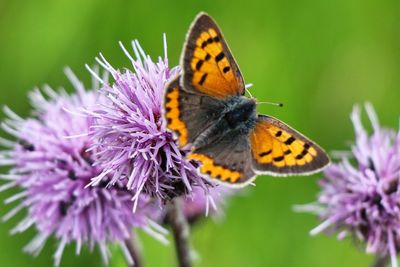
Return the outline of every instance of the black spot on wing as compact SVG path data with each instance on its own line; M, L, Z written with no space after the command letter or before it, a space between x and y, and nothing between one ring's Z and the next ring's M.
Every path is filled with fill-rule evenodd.
M203 65L204 61L203 60L199 60L196 64L196 70L200 70L202 65Z
M300 159L302 159L306 154L307 156L308 151L308 147L307 149L305 145L304 148L302 152L295 157L295 158L299 160Z
M287 145L291 145L296 139L292 136L288 138L284 143Z
M224 52L220 52L215 58L215 61L218 62L222 60L225 56Z
M277 162L284 160L284 156L281 156L273 158L274 161Z
M208 73L204 73L201 78L199 82L200 85L203 85L207 77Z
M230 67L228 66L227 66L223 68L223 72L226 73L229 71L230 71Z
M269 150L261 153L260 152L259 156L262 157L266 156L272 153L272 149Z
M284 155L286 155L291 154L291 150L289 149L285 151L284 150Z
M209 44L213 43L214 42L218 43L219 41L220 43L220 39L219 36L215 36L214 38L211 37L206 40L202 42L201 47L203 49Z

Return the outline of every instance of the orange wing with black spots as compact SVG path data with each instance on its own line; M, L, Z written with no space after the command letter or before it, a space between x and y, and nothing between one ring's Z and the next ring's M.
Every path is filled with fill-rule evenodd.
M191 91L222 99L232 96L239 95L243 95L245 91L245 87L243 79L239 69L227 45L219 28L210 16L204 13L200 13L194 21L189 31L182 56L183 75L181 83L185 90Z
M177 76L169 82L166 86L164 100L164 116L167 128L174 132L176 134L178 142L181 147L185 146L194 142L199 135L205 131L218 120L224 106L221 102L211 97L203 95L191 93L183 90L179 84L180 76Z
M203 175L207 175L211 177L212 178L221 180L223 182L231 183L235 183L243 176L242 173L236 170L230 169L227 167L220 164L216 164L212 158L208 157L203 154L193 153L188 156L189 160L190 159L198 161L201 163L200 171Z
M259 115L255 127L250 133L250 138L253 162L253 169L257 172L283 176L298 174L310 174L318 171L330 163L329 157L322 149L312 141L277 119L271 117Z
M188 133L187 126L181 118L180 104L179 102L180 92L180 88L179 84L178 79L173 80L166 88L165 97L164 108L165 112L165 116L167 123L167 127L178 135L178 142L180 146L185 146L188 142Z

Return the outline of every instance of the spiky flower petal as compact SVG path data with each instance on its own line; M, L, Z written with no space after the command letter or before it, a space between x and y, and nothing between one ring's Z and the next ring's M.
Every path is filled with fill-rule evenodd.
M35 254L39 253L48 238L54 235L59 241L58 248L54 255L55 265L59 265L64 248L68 243L75 242L78 255L82 246L86 244L92 249L96 244L100 248L102 256L107 263L110 254L107 248L108 242L114 242L120 245L131 262L125 243L131 236L132 229L138 227L154 233L148 219L156 219L159 210L150 199L143 196L136 213L132 214L131 205L132 193L127 190L122 182L117 182L113 188L107 189L104 183L94 187L85 188L89 182L103 171L99 166L93 166L96 156L96 150L87 151L93 144L87 135L93 119L80 115L82 107L89 107L107 100L94 91L85 91L83 85L71 72L66 71L76 89L76 93L69 95L64 91L56 92L49 87L45 87L46 97L38 90L33 91L30 96L36 117L23 119L5 107L5 111L8 117L2 124L2 128L17 139L17 142L1 139L2 146L9 147L0 152L0 165L10 165L10 173L0 176L9 182L0 187L3 190L14 187L20 188L20 192L5 201L9 203L20 200L19 204L2 218L8 220L21 210L27 210L27 216L13 229L12 233L22 232L33 226L38 230L37 236L25 247L25 251ZM110 179L112 172L104 180Z
M376 254L380 257L390 256L393 267L398 266L396 257L400 244L400 133L390 129L381 128L376 115L371 105L367 103L366 110L373 127L373 132L370 136L361 123L361 113L358 106L354 107L351 117L356 132L356 141L352 148L350 157L344 157L342 161L327 168L324 173L324 177L320 182L321 191L317 203L305 208L308 210L317 213L324 222L310 232L316 234L324 230L337 231L339 239L351 235L366 245L366 252Z
M114 184L118 181L126 181L127 187L134 195L134 208L135 210L140 196L143 192L159 199L161 203L176 196L191 192L193 186L200 186L206 193L210 184L197 174L195 163L189 161L184 157L189 152L179 148L172 135L166 128L163 118L162 110L165 84L180 72L179 67L169 68L166 52L164 58L159 57L157 61L153 61L148 55L144 53L138 42L134 40L132 44L136 59L132 58L128 51L121 45L125 53L132 63L134 71L127 69L123 71L116 70L102 57L98 61L106 70L110 72L114 80L111 84L103 81L101 92L109 101L105 104L97 107L93 110L88 111L95 123L91 131L92 149L97 151L98 162L103 172L92 181L94 185L100 183L107 174L112 173L116 174L110 184Z

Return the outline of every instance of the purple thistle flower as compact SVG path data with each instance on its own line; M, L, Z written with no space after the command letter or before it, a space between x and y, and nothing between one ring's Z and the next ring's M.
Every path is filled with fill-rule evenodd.
M349 235L366 244L366 252L374 254L381 258L390 256L393 267L398 266L396 257L400 244L400 210L399 206L400 194L400 134L390 129L381 128L372 106L367 103L366 110L373 127L373 133L370 137L361 122L360 107L354 107L351 117L355 129L356 141L352 148L351 155L355 159L352 165L353 160L348 157L343 157L342 161L327 168L324 173L324 177L320 182L321 190L317 204L312 204L302 209L317 213L323 221L320 225L311 231L312 236L325 230L338 231L338 238L342 239Z
M132 214L131 207L132 192L127 191L124 184L117 182L113 188L106 189L104 184L94 187L85 188L92 178L98 176L103 170L91 164L96 160L96 150L86 151L92 145L91 140L84 133L88 133L93 119L75 114L83 107L89 107L106 100L94 91L86 91L81 83L68 69L67 74L76 90L76 94L68 95L64 90L57 93L49 87L44 88L49 100L37 89L29 95L37 117L25 119L21 118L6 107L4 112L9 116L1 126L5 131L18 139L18 143L0 138L0 144L8 148L0 152L0 165L11 165L9 173L0 177L8 181L0 190L16 187L22 191L7 199L7 204L21 199L21 203L4 216L2 220L7 220L23 209L27 209L27 216L11 231L13 234L25 231L30 227L35 227L39 233L23 250L38 255L49 237L54 235L60 242L54 256L55 265L59 265L64 248L68 243L76 242L76 253L79 254L82 246L87 244L91 250L97 245L106 264L110 253L106 247L109 242L117 243L121 246L129 262L133 263L125 244L131 237L131 230L137 227L162 238L154 229L156 225L150 219L158 220L159 208L143 195L136 213Z
M115 70L100 53L101 58L96 60L114 77L114 83L110 84L99 79L102 84L101 92L109 99L108 103L87 111L92 117L95 123L91 130L92 150L97 150L98 163L103 170L92 182L93 186L100 183L107 174L111 173L115 174L110 184L114 184L118 181L126 181L127 188L134 193L134 211L142 192L157 198L161 203L176 196L191 192L193 186L200 186L205 193L211 185L196 173L196 164L184 158L188 151L179 149L172 135L166 128L163 118L162 110L165 84L180 72L179 67L169 68L166 50L166 43L164 38L165 56L154 62L142 49L137 41L131 42L136 59L133 58L121 43L120 44L126 55L131 61L134 71L127 70L121 71Z

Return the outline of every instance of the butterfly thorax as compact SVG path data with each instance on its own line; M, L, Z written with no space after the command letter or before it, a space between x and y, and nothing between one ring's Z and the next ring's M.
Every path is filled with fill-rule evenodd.
M253 127L256 121L256 104L255 100L242 96L235 96L227 100L224 114L224 118L228 124L230 128L242 128L248 130Z
M256 122L257 115L256 114L256 102L252 99L242 96L234 96L216 104L213 108L213 110L219 110L217 117L219 117L200 134L193 143L193 147L196 148L206 147L212 143L219 142L218 140L227 136L235 136L240 135L247 136L253 128Z

